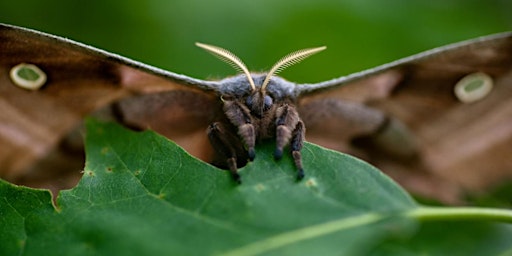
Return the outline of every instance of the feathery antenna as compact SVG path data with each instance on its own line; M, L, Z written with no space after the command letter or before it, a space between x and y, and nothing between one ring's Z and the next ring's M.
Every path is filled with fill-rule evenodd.
M236 55L225 49L215 46L200 43L196 42L196 46L197 46L207 51L217 57L221 60L227 63L233 67L238 71L239 71L243 72L246 76L248 80L253 91L257 89L256 88L253 80L251 76L249 71L246 66Z
M264 91L269 83L271 77L286 68L290 66L298 63L308 57L314 54L326 49L326 46L305 49L293 52L280 59L271 69L268 73L261 87L261 90Z

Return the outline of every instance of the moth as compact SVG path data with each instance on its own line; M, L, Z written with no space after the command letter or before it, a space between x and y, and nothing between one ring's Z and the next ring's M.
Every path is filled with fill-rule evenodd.
M152 129L171 139L202 160L227 167L238 181L237 169L254 158L254 145L259 139L272 138L277 142L275 157L280 158L283 150L290 150L295 160L298 178L303 176L300 154L301 142L305 140L360 157L372 163L411 190L428 196L441 197L458 194L463 190L479 189L512 176L512 100L512 33L508 32L470 40L434 49L364 71L318 83L302 84L288 81L275 75L279 70L323 49L315 48L292 53L281 60L267 74L250 73L241 60L224 49L202 44L198 45L243 71L240 75L217 81L206 81L163 70L63 38L24 28L2 24L0 28L0 170L2 177L12 180L31 174L71 168L73 162L84 164L76 145L76 132L84 116L91 114L105 116L134 129Z

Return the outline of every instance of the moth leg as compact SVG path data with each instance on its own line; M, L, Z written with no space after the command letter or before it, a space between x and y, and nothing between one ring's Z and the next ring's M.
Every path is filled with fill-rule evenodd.
M208 137L212 146L216 152L222 156L226 161L226 163L235 182L241 184L241 179L238 173L237 168L237 159L239 154L240 156L239 150L245 150L239 146L237 148L237 142L238 138L221 123L219 122L215 122L210 125L207 130Z
M232 124L236 126L238 130L239 135L246 146L248 151L249 160L253 161L255 157L255 143L256 139L254 126L252 123L251 114L249 109L238 101L230 100L232 101L226 100L224 103L224 110L226 115Z
M305 126L301 119L299 121L293 132L290 145L291 150L295 165L297 169L297 179L300 180L304 177L304 172L302 164L301 148L302 149L305 136Z
M276 148L274 154L275 159L279 159L282 158L283 150L284 146L289 142L292 136L292 133L296 128L300 120L297 110L292 106L286 104L276 109Z

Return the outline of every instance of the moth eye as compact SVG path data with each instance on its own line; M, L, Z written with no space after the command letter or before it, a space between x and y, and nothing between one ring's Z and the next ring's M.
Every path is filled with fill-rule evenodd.
M42 87L45 83L47 79L46 74L39 68L35 65L31 64L22 63L13 67L10 71L10 77L14 84L25 89L32 90L37 90Z
M250 97L249 95L246 99L246 104L247 106L251 106L253 102L253 98L251 94Z
M264 101L264 109L266 110L270 109L271 105L272 107L273 102L272 98L270 96L266 95L265 94Z
M484 73L479 72L470 74L464 77L458 81L454 88L454 92L456 96L461 102L468 103L474 102L484 98L486 96L491 92L493 86L493 82L492 78L488 75Z

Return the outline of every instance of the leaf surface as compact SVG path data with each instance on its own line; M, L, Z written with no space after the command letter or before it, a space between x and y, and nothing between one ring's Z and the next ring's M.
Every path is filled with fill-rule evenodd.
M240 185L235 184L228 173L193 158L172 142L152 132L133 132L113 124L105 124L90 120L87 124L86 148L87 159L83 177L77 187L60 193L57 209L52 206L50 192L25 188L0 181L0 207L2 231L0 235L0 255L38 255L42 253L49 255L151 255L159 254L190 255L220 254L225 255L296 255L357 254L367 252L387 238L402 234L414 234L415 222L397 214L419 207L402 189L375 168L357 159L307 143L302 153L307 177L302 182L296 182L294 166L290 156L276 162L272 157L273 143L265 143L257 149L257 159L240 170L244 182ZM378 248L391 248L382 244Z

